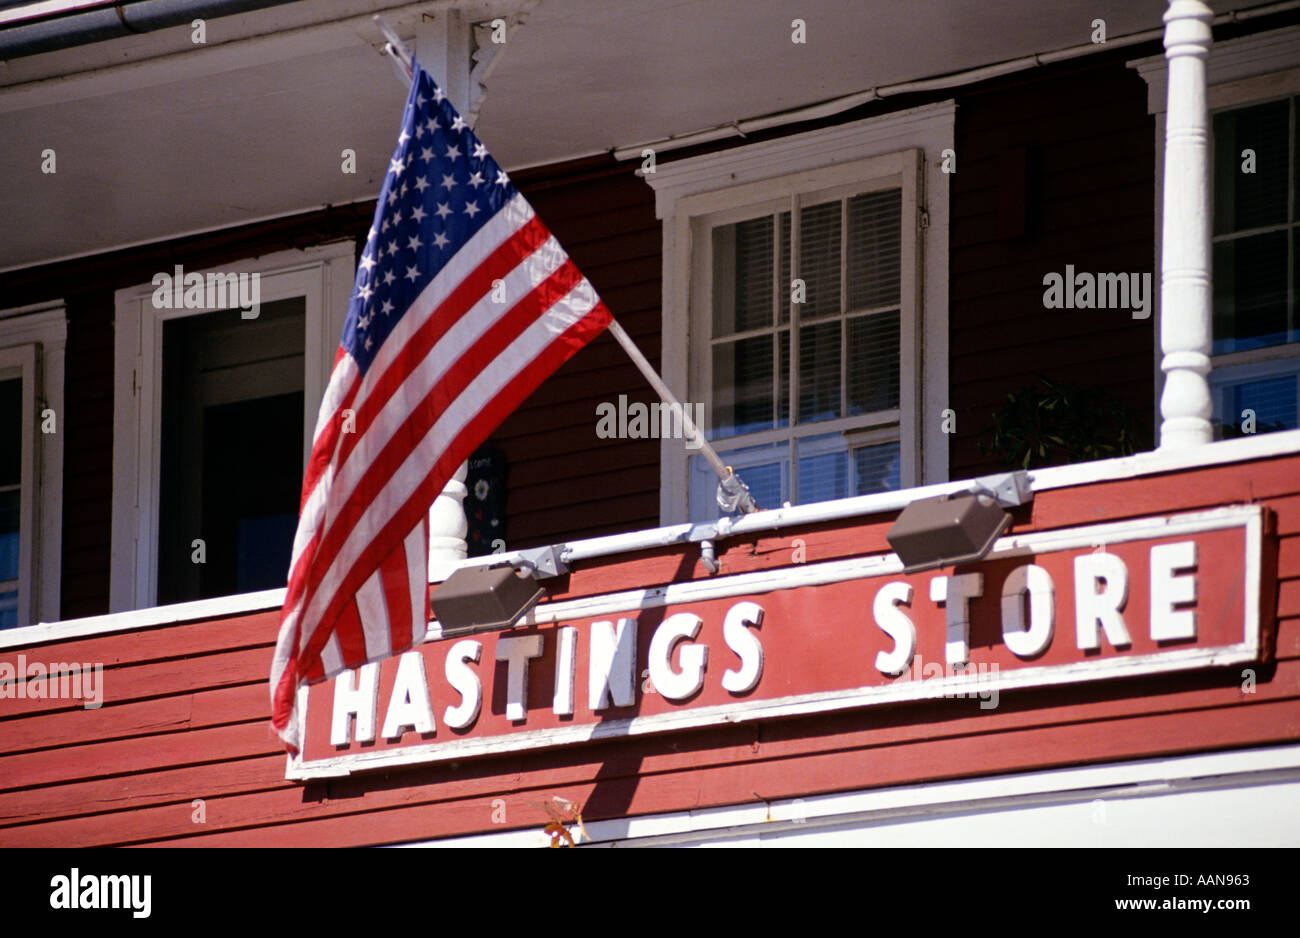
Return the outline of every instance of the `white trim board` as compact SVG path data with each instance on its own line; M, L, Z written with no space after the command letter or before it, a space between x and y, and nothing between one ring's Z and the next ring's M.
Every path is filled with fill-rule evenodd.
M585 821L593 846L662 845L676 841L730 837L758 827L763 832L822 826L854 820L865 824L887 819L902 821L957 813L1042 804L1091 803L1157 797L1170 792L1241 787L1281 780L1300 780L1300 745L1286 745L1037 771L828 794L625 818ZM539 815L536 827L392 845L398 847L548 847L551 839L541 830L547 819Z
M1102 657L1049 665L1034 665L987 673L956 674L941 678L849 687L699 707L688 707L653 715L590 721L568 726L501 733L378 750L358 751L307 761L300 752L287 758L286 778L298 780L349 775L355 772L539 749L760 720L781 719L942 697L969 697L987 693L1251 663L1261 658L1260 599L1264 509L1260 506L1239 506L1168 516L1098 524L1000 538L987 560L1239 528L1244 534L1241 640L1229 644L1167 650L1119 657ZM901 575L903 565L894 553L885 553L851 559L808 564L560 602L539 607L525 618L525 625L548 624L736 596L752 596L808 586ZM299 688L299 737L305 739L308 708L307 688ZM323 709L334 704L317 699L316 720L324 719ZM316 693L332 694L333 683L315 684Z

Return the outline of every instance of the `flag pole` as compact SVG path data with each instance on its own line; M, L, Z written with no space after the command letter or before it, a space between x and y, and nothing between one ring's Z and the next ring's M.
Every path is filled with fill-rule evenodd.
M683 431L699 448L719 479L718 504L726 510L738 510L747 513L759 510L748 488L731 467L726 465L691 418L689 412L679 401L621 325L612 316L607 329L621 346L664 403L668 404L674 413L681 413ZM408 88L413 78L413 56L382 16L376 13L372 18L386 40L382 51L392 59L400 78Z

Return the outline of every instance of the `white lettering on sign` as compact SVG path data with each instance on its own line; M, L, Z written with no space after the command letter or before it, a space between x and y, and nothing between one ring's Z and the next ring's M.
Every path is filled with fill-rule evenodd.
M506 718L515 722L523 721L526 716L526 693L528 666L528 661L543 656L543 637L537 633L532 635L503 637L498 641L496 649L496 659L507 663Z
M618 707L632 706L635 702L636 686L636 619L620 618L617 624L607 621L593 622L590 631L589 669L589 708L593 711L605 709L612 705Z
M448 682L461 696L461 704L448 707L444 714L444 722L453 729L463 729L473 724L479 715L482 699L482 688L477 673L467 665L469 661L479 663L482 652L482 643L467 639L455 643L449 651L445 665L445 672Z
M976 572L947 577L941 576L931 579L931 601L944 604L947 633L945 655L948 665L968 663L969 657L969 600L983 596L983 574Z
M333 717L331 727L331 743L336 746L348 745L350 724L355 715L355 739L359 742L374 742L376 737L376 715L378 699L379 664L372 663L363 666L355 671L345 671L338 675L335 682Z
M649 649L649 663L650 679L657 692L669 700L684 700L699 691L703 685L708 647L691 641L696 638L703 624L699 616L689 613L677 613L667 618L655 631ZM673 671L672 658L674 647L682 642L680 654L681 670Z
M1116 555L1104 552L1080 555L1074 559L1074 574L1077 647L1081 650L1097 650L1100 646L1098 623L1102 626L1110 643L1117 648L1129 647L1131 641L1122 613L1128 594L1128 572L1123 560ZM1099 591L1098 586L1104 583L1104 587Z
M435 724L423 656L418 652L408 652L400 656L394 689L390 699L381 734L386 739L399 739L408 728L422 734L435 732Z
M873 614L877 625L894 640L894 648L888 652L882 651L878 653L875 664L882 673L891 676L900 674L910 667L916 648L916 629L911 619L897 607L911 604L913 592L912 586L904 582L890 582L879 589L873 603Z
M553 702L553 713L562 716L572 716L574 712L574 698L577 640L577 628L566 626L557 630L557 664Z
M1195 542L1186 541L1170 544L1158 545L1152 548L1150 556L1150 625L1152 639L1162 640L1194 639L1196 635L1196 614L1194 610L1176 610L1174 605L1195 602L1197 594L1194 572L1197 566L1197 547Z
M737 695L747 693L756 687L762 675L764 658L762 646L757 636L750 628L757 629L761 628L765 613L762 607L752 601L738 602L728 610L724 620L724 640L730 649L739 657L741 664L739 669L725 671L722 680L722 687L729 692Z
M1003 642L1012 653L1022 658L1032 658L1044 652L1050 645L1054 636L1055 614L1054 587L1049 573L1041 567L1031 564L1018 567L1011 572L1004 584L1001 604ZM1029 608L1028 622L1025 621L1025 601L1027 597Z

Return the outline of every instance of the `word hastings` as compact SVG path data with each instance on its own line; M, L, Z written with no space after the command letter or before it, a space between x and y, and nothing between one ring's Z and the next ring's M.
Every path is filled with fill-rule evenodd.
M155 288L152 297L152 305L157 309L241 309L241 319L257 319L260 311L260 273L208 273L184 272L183 266L176 264L173 275L162 271L154 275L151 282Z
M1152 273L1076 273L1073 265L1066 265L1064 275L1052 272L1045 275L1042 282L1046 289L1043 295L1043 306L1048 309L1132 309L1132 319L1149 319L1151 310L1152 290Z
M50 907L56 909L130 909L134 918L148 918L151 913L151 875L81 875L79 869L74 867L67 876L57 875L51 878Z

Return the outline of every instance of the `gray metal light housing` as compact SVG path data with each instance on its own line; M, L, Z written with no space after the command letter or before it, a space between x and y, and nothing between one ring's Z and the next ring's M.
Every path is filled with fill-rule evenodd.
M1027 472L1019 472L977 479L970 491L937 496L911 502L900 515L885 537L902 562L907 573L977 561L983 558L1010 523L1011 515L1006 509L1032 501L1033 495Z
M536 604L547 591L533 578L519 575L511 563L492 566L461 566L437 587L432 596L433 610L444 637L471 632L509 629Z

